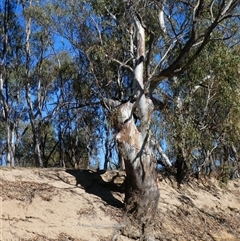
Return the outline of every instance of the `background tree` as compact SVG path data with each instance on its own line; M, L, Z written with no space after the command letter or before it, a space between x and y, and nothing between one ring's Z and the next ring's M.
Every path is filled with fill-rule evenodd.
M238 116L238 105L239 99L238 94L239 90L238 75L238 70L239 58L234 49L231 49L222 42L218 42L210 46L203 51L199 58L183 76L179 78L172 90L172 97L171 108L168 108L166 118L168 131L164 132L169 136L165 136L168 141L168 145L170 153L175 153L177 173L177 180L181 182L187 179L193 174L198 176L200 173L205 174L209 174L213 172L217 175L222 175L222 168L228 164L236 166L239 160L237 158L231 159L229 155L224 161L220 160L228 153L232 145L238 147L237 127L230 121L232 114L234 110L234 116ZM180 148L182 151L182 155L177 154ZM228 180L232 174L226 173ZM234 148L235 152L240 149Z
M6 0L1 5L1 75L0 90L1 120L6 124L6 132L2 132L2 164L6 158L6 164L11 166L18 165L25 165L24 158L29 158L27 165L41 166L55 165L52 160L50 165L49 159L58 151L61 153L57 147L60 141L57 137L52 136L55 130L51 129L55 120L61 115L60 109L65 108L70 112L75 112L75 117L79 115L78 107L80 103L80 97L76 100L76 95L81 96L88 94L83 88L77 94L73 94L78 79L79 71L78 66L72 62L72 56L69 55L64 48L64 44L60 45L55 43L56 36L50 31L49 19L44 15L42 3L34 1L23 1L19 2ZM59 98L62 93L68 93L71 98ZM69 119L68 123L76 121L73 119ZM67 118L74 115L70 114ZM28 145L29 142L34 144ZM29 147L28 151L25 150Z
M6 166L15 166L15 151L17 142L15 140L19 138L18 126L21 119L25 118L25 111L24 102L22 97L23 89L23 82L16 79L21 74L23 70L21 64L20 64L22 56L23 50L21 47L23 43L23 30L20 26L18 17L16 14L15 10L17 7L17 1L9 1L7 0L2 2L0 7L1 13L0 17L1 25L1 50L0 54L1 59L0 74L0 100L1 112L0 116L1 120L5 125L5 131L1 133L5 135L5 142L2 142L3 148L3 156L6 156Z

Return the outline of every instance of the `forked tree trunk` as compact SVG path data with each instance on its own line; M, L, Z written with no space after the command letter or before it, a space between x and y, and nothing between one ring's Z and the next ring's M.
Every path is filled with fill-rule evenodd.
M156 177L156 162L152 154L149 135L144 135L138 131L131 113L133 104L129 102L127 102L119 108L118 117L119 123L123 124L122 128L116 137L119 147L124 159L125 164L126 176L125 206L126 210L126 226L124 230L124 234L132 238L140 237L140 240L153 240L153 230L154 220L157 209L159 198L159 192Z
M136 42L137 50L135 62L134 77L135 100L121 105L117 109L117 123L120 130L116 136L116 139L119 145L120 150L125 162L126 178L125 209L126 207L126 226L124 229L124 234L131 237L140 237L140 240L154 240L153 231L154 220L157 209L159 198L159 192L156 177L156 160L151 148L150 135L149 131L151 115L154 109L153 101L145 94L143 78L143 66L145 55L145 31L137 17L132 14L135 26L137 37ZM140 119L140 126L136 126L133 116L133 112L137 113Z

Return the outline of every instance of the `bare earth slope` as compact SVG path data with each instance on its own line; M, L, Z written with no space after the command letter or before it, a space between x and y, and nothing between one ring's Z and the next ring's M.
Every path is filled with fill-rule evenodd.
M1 207L0 214L0 240L7 241L14 240L31 240L44 241L48 240L65 241L130 241L130 239L121 235L119 231L124 224L123 212L124 186L124 172L118 172L112 171L102 172L56 169L30 169L0 168L0 191L1 197L0 201ZM224 188L220 188L214 180L206 183L193 181L189 184L179 187L173 182L159 176L159 186L161 194L155 229L157 240L168 241L224 241L240 241L240 179L232 181Z

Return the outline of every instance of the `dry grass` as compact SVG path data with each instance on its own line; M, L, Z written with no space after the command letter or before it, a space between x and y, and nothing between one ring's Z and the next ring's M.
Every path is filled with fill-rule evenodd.
M16 182L4 180L2 180L1 184L0 182L0 187L2 191L2 195L3 201L7 199L12 199L21 201L31 203L33 198L37 196L41 197L43 201L51 201L53 196L57 194L58 191L54 187L49 185L45 183L37 183L26 181L21 181L21 180Z
M64 233L60 233L57 239L52 239L45 236L39 235L36 236L36 237L29 239L19 239L19 241L88 241L83 239L78 239L71 237L71 236Z

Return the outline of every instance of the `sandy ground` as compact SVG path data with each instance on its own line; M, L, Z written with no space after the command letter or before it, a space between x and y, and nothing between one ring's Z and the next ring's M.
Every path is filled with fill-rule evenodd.
M124 222L122 209L123 205L124 191L123 181L125 176L124 172L117 172L113 171L103 172L55 169L36 169L0 168L0 175L1 206L0 215L0 240L7 241L13 240L62 241L130 241L130 239L121 235L119 231ZM229 182L227 186L219 186L218 181L194 181L180 187L173 181L159 175L159 186L161 194L155 227L155 231L157 240L166 241L240 241L240 179Z

